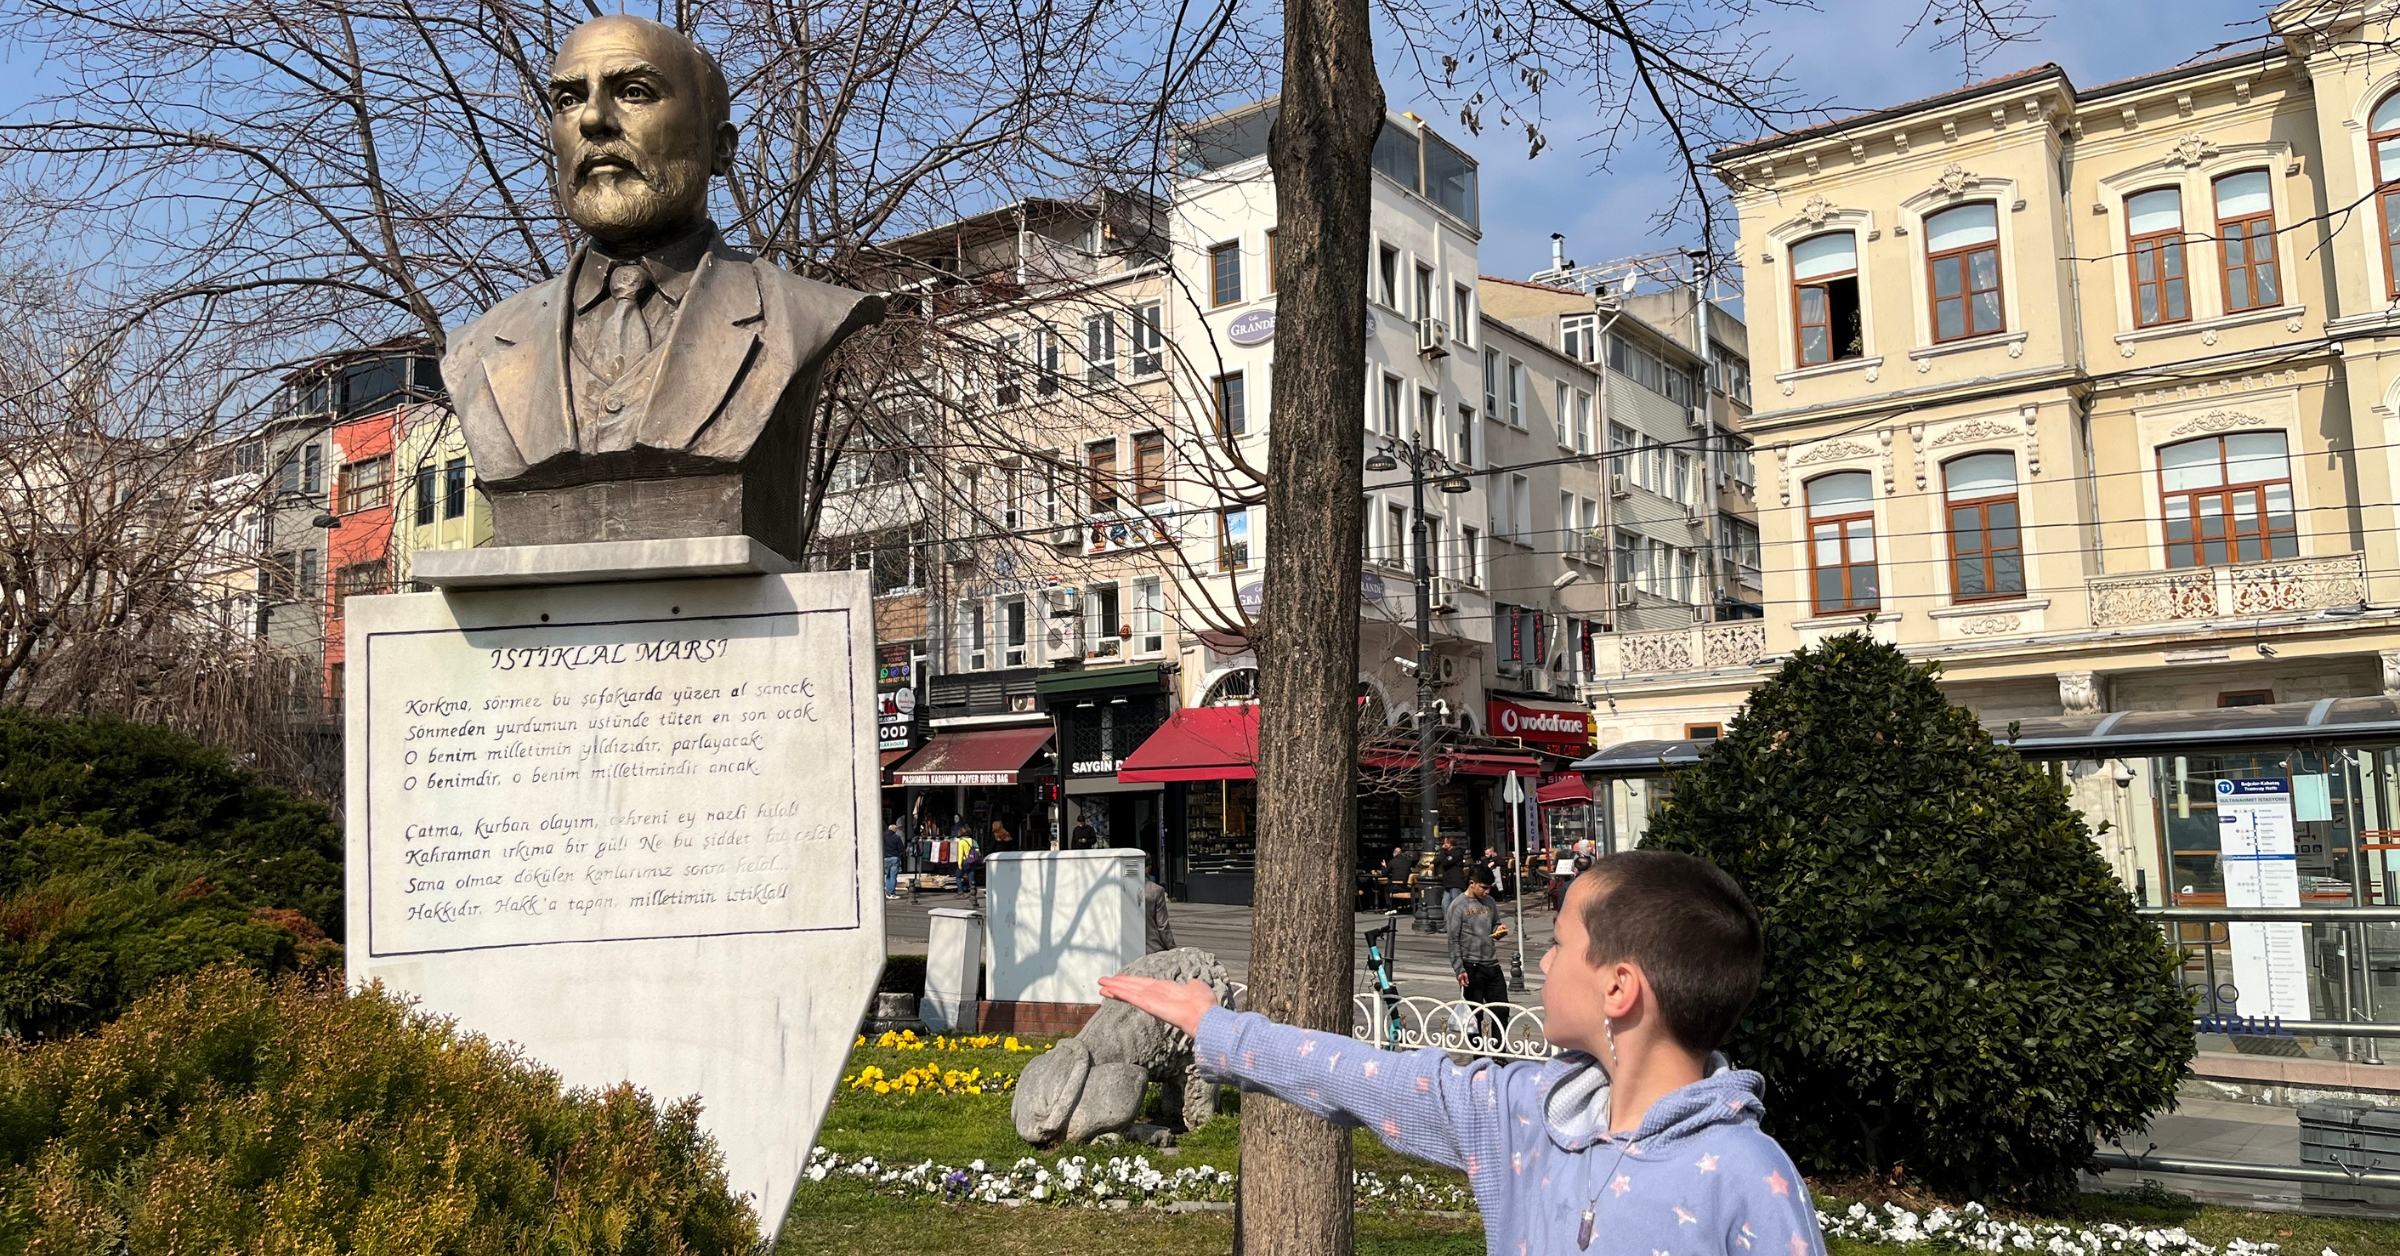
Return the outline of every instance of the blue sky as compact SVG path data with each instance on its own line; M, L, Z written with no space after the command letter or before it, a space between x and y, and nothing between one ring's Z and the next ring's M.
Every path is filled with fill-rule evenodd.
M1386 39L1387 99L1395 109L1415 109L1481 162L1485 233L1480 260L1485 273L1521 277L1548 266L1550 232L1565 232L1570 256L1587 263L1696 242L1690 228L1659 235L1651 218L1674 198L1678 176L1649 142L1615 156L1614 169L1603 174L1583 137L1590 124L1553 113L1548 126L1552 142L1541 156L1528 161L1522 136L1488 127L1483 138L1466 134L1453 112L1433 103L1400 65ZM1755 23L1798 95L1850 110L1884 107L1960 86L1963 80L1955 53L1930 51L1923 36L1907 47L1898 40L1925 0L1817 0L1821 11L1761 5ZM2082 88L2179 64L2224 40L2263 33L2263 0L2032 0L2052 16L2038 39L2000 49L1988 58L1978 77L1989 77L2049 61L2059 62ZM54 83L27 48L0 48L0 114L13 110Z
M1655 150L1620 154L1611 173L1599 174L1568 118L1553 119L1553 146L1529 162L1521 136L1466 136L1454 117L1412 101L1412 85L1387 59L1387 95L1395 109L1418 108L1446 137L1463 144L1481 163L1485 232L1479 259L1485 273L1519 278L1549 266L1549 233L1565 232L1570 257L1585 263L1696 243L1696 230L1657 235L1650 217L1673 200L1676 178ZM1948 90L1964 83L1956 54L1928 52L1923 36L1906 48L1897 43L1924 0L1820 0L1821 12L1765 8L1757 19L1769 45L1789 58L1784 73L1803 97L1829 100L1853 110L1879 108ZM2001 48L1987 59L1978 79L2048 62L2059 63L2079 88L2172 67L2225 40L2263 33L2264 4L2256 0L2033 0L2038 10L2052 15L2039 40Z

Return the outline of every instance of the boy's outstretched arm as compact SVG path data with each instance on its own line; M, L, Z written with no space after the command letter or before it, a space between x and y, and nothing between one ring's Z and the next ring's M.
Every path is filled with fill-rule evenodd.
M1489 1060L1457 1067L1438 1049L1391 1053L1349 1037L1282 1026L1261 1015L1224 1010L1207 984L1118 976L1101 979L1101 992L1173 1025L1195 1039L1195 1059L1203 1075L1265 1092L1327 1119L1370 1128L1392 1149L1478 1176L1503 1142L1504 1103L1502 1070Z

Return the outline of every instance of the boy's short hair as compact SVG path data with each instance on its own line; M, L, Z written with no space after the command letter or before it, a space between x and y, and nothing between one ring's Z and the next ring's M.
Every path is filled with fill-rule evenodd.
M1579 876L1595 883L1583 906L1582 919L1588 933L1587 956L1595 967L1628 960L1640 966L1657 998L1660 1017L1671 1036L1686 1049L1701 1055L1714 1051L1736 1024L1759 987L1763 964L1762 930L1756 909L1729 875L1706 860L1677 852L1638 850L1605 855Z
M1467 880L1472 884L1479 884L1488 887L1492 886L1494 882L1492 872L1487 868L1479 865L1468 869Z

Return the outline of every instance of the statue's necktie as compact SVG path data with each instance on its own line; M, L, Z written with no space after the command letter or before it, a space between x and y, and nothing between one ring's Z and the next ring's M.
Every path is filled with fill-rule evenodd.
M643 299L655 286L647 270L640 263L623 262L613 265L606 278L613 304L603 329L596 364L605 382L614 383L631 367L647 356L652 347L650 328L640 307Z

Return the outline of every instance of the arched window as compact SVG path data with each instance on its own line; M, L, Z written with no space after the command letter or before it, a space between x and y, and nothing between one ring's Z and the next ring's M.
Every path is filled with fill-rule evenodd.
M1792 245L1789 255L1794 291L1795 334L1798 364L1804 367L1863 356L1863 330L1854 233L1845 231L1817 235Z
M2127 247L2134 288L2135 325L2145 327L2185 321L2190 317L2179 188L2164 188L2139 193L2127 199Z
M2212 186L2226 297L2226 310L2230 313L2275 306L2281 303L2276 244L2268 171L2254 170L2217 177Z
M2386 268L2387 295L2400 297L2400 90L2378 103L2370 118L2370 142Z
M1819 615L1877 609L1879 601L1874 545L1871 478L1867 472L1839 472L1818 477L1805 485L1811 540L1810 555L1813 612Z
M2285 435L2281 430L2208 436L2158 448L2168 567L2172 569L2297 557L2297 530Z
M1238 705L1256 702L1258 694L1258 668L1236 668L1226 672L1213 682L1202 698L1200 706Z
M2003 309L1996 208L1990 201L1949 209L1924 219L1929 283L1933 307L1933 338L1938 343L2005 331Z
M1958 602L2023 594L2025 587L2014 454L1997 452L1966 455L1943 464L1944 488L1951 552L1954 599Z

